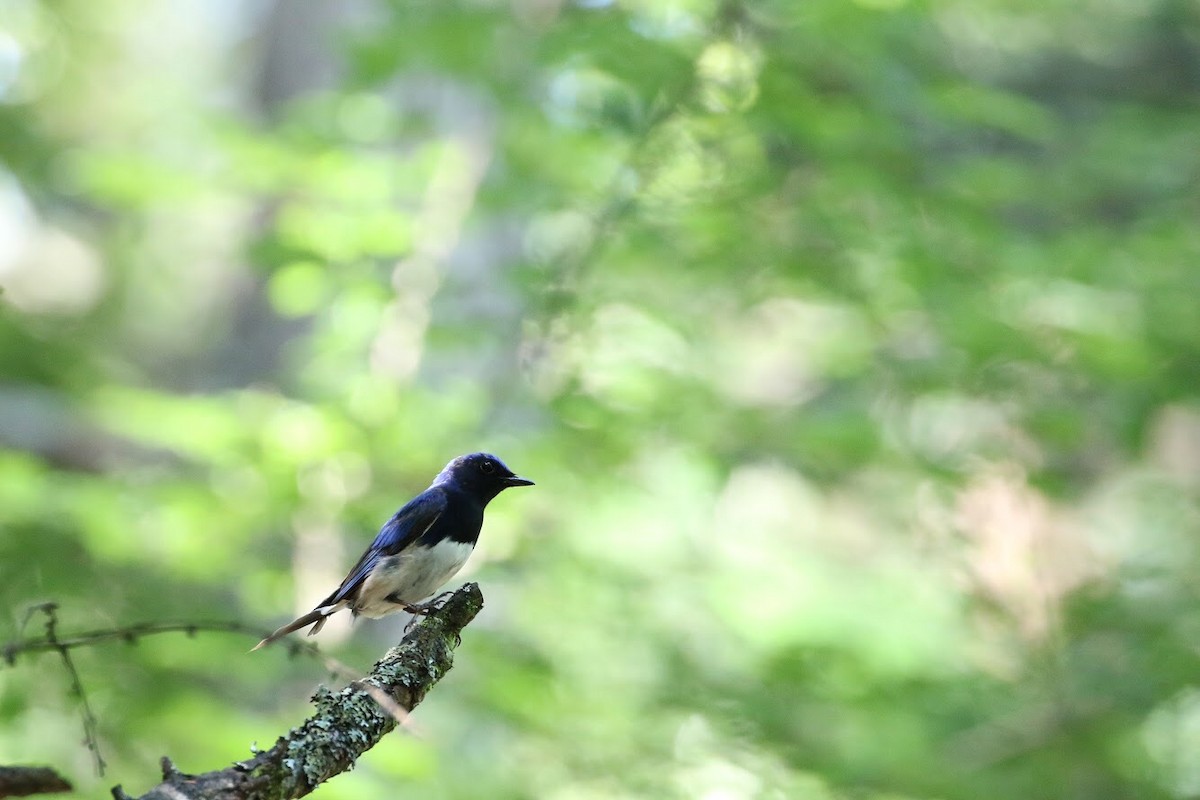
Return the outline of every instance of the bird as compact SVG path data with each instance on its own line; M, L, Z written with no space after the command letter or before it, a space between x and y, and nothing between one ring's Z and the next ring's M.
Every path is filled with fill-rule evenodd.
M354 617L378 618L401 610L426 615L437 603L420 604L460 570L472 552L481 531L485 506L506 488L535 485L533 481L516 475L498 457L481 451L453 458L426 489L407 503L383 524L378 534L336 590L308 612L270 634L252 649L259 649L310 624L309 636L319 633L330 615L348 607Z

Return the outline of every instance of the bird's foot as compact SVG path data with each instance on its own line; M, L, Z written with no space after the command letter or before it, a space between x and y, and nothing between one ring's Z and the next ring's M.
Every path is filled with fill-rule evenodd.
M448 591L441 594L426 603L416 604L407 603L394 596L386 597L389 601L394 602L412 615L405 628L406 634L414 628L421 618L441 608L453 593Z
M438 595L428 602L420 604L405 604L405 610L414 615L426 615L441 608L453 594L451 590Z

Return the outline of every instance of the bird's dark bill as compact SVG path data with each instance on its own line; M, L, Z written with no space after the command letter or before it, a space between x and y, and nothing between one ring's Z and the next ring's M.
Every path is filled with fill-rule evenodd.
M504 481L506 486L510 487L529 486L535 485L534 481L517 476L511 476L504 479Z

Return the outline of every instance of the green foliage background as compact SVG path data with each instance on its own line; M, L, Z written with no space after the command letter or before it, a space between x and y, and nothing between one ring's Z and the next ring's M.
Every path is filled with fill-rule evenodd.
M1184 0L705 0L256 3L5 0L0 10L0 588L7 641L30 603L58 600L64 632L157 619L234 619L270 627L329 591L385 518L455 454L486 447L539 484L496 501L468 576L481 582L488 606L465 637L456 668L416 714L422 738L395 735L317 795L471 798L1153 798L1200 796L1200 509L1200 7ZM111 770L94 777L65 675L49 654L0 669L0 763L53 763L93 796L116 782L144 791L167 753L187 772L222 767L304 718L320 667L231 635L157 638L77 652ZM336 657L366 669L403 624L392 619L321 634Z

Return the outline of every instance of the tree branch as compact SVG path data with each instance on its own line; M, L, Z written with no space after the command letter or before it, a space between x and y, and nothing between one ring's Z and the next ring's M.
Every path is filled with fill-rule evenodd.
M64 792L73 790L71 784L49 767L12 766L0 766L0 798L29 796L30 795Z
M315 714L277 740L272 748L223 769L196 775L179 772L167 757L163 759L163 781L138 800L274 800L303 797L330 778L353 767L356 758L371 748L398 724L396 708L413 709L453 665L453 650L461 641L461 631L483 607L483 598L477 584L469 583L455 592L441 608L429 614L376 664L367 676L335 693L322 686L314 693ZM112 790L116 800L130 800L119 785Z

